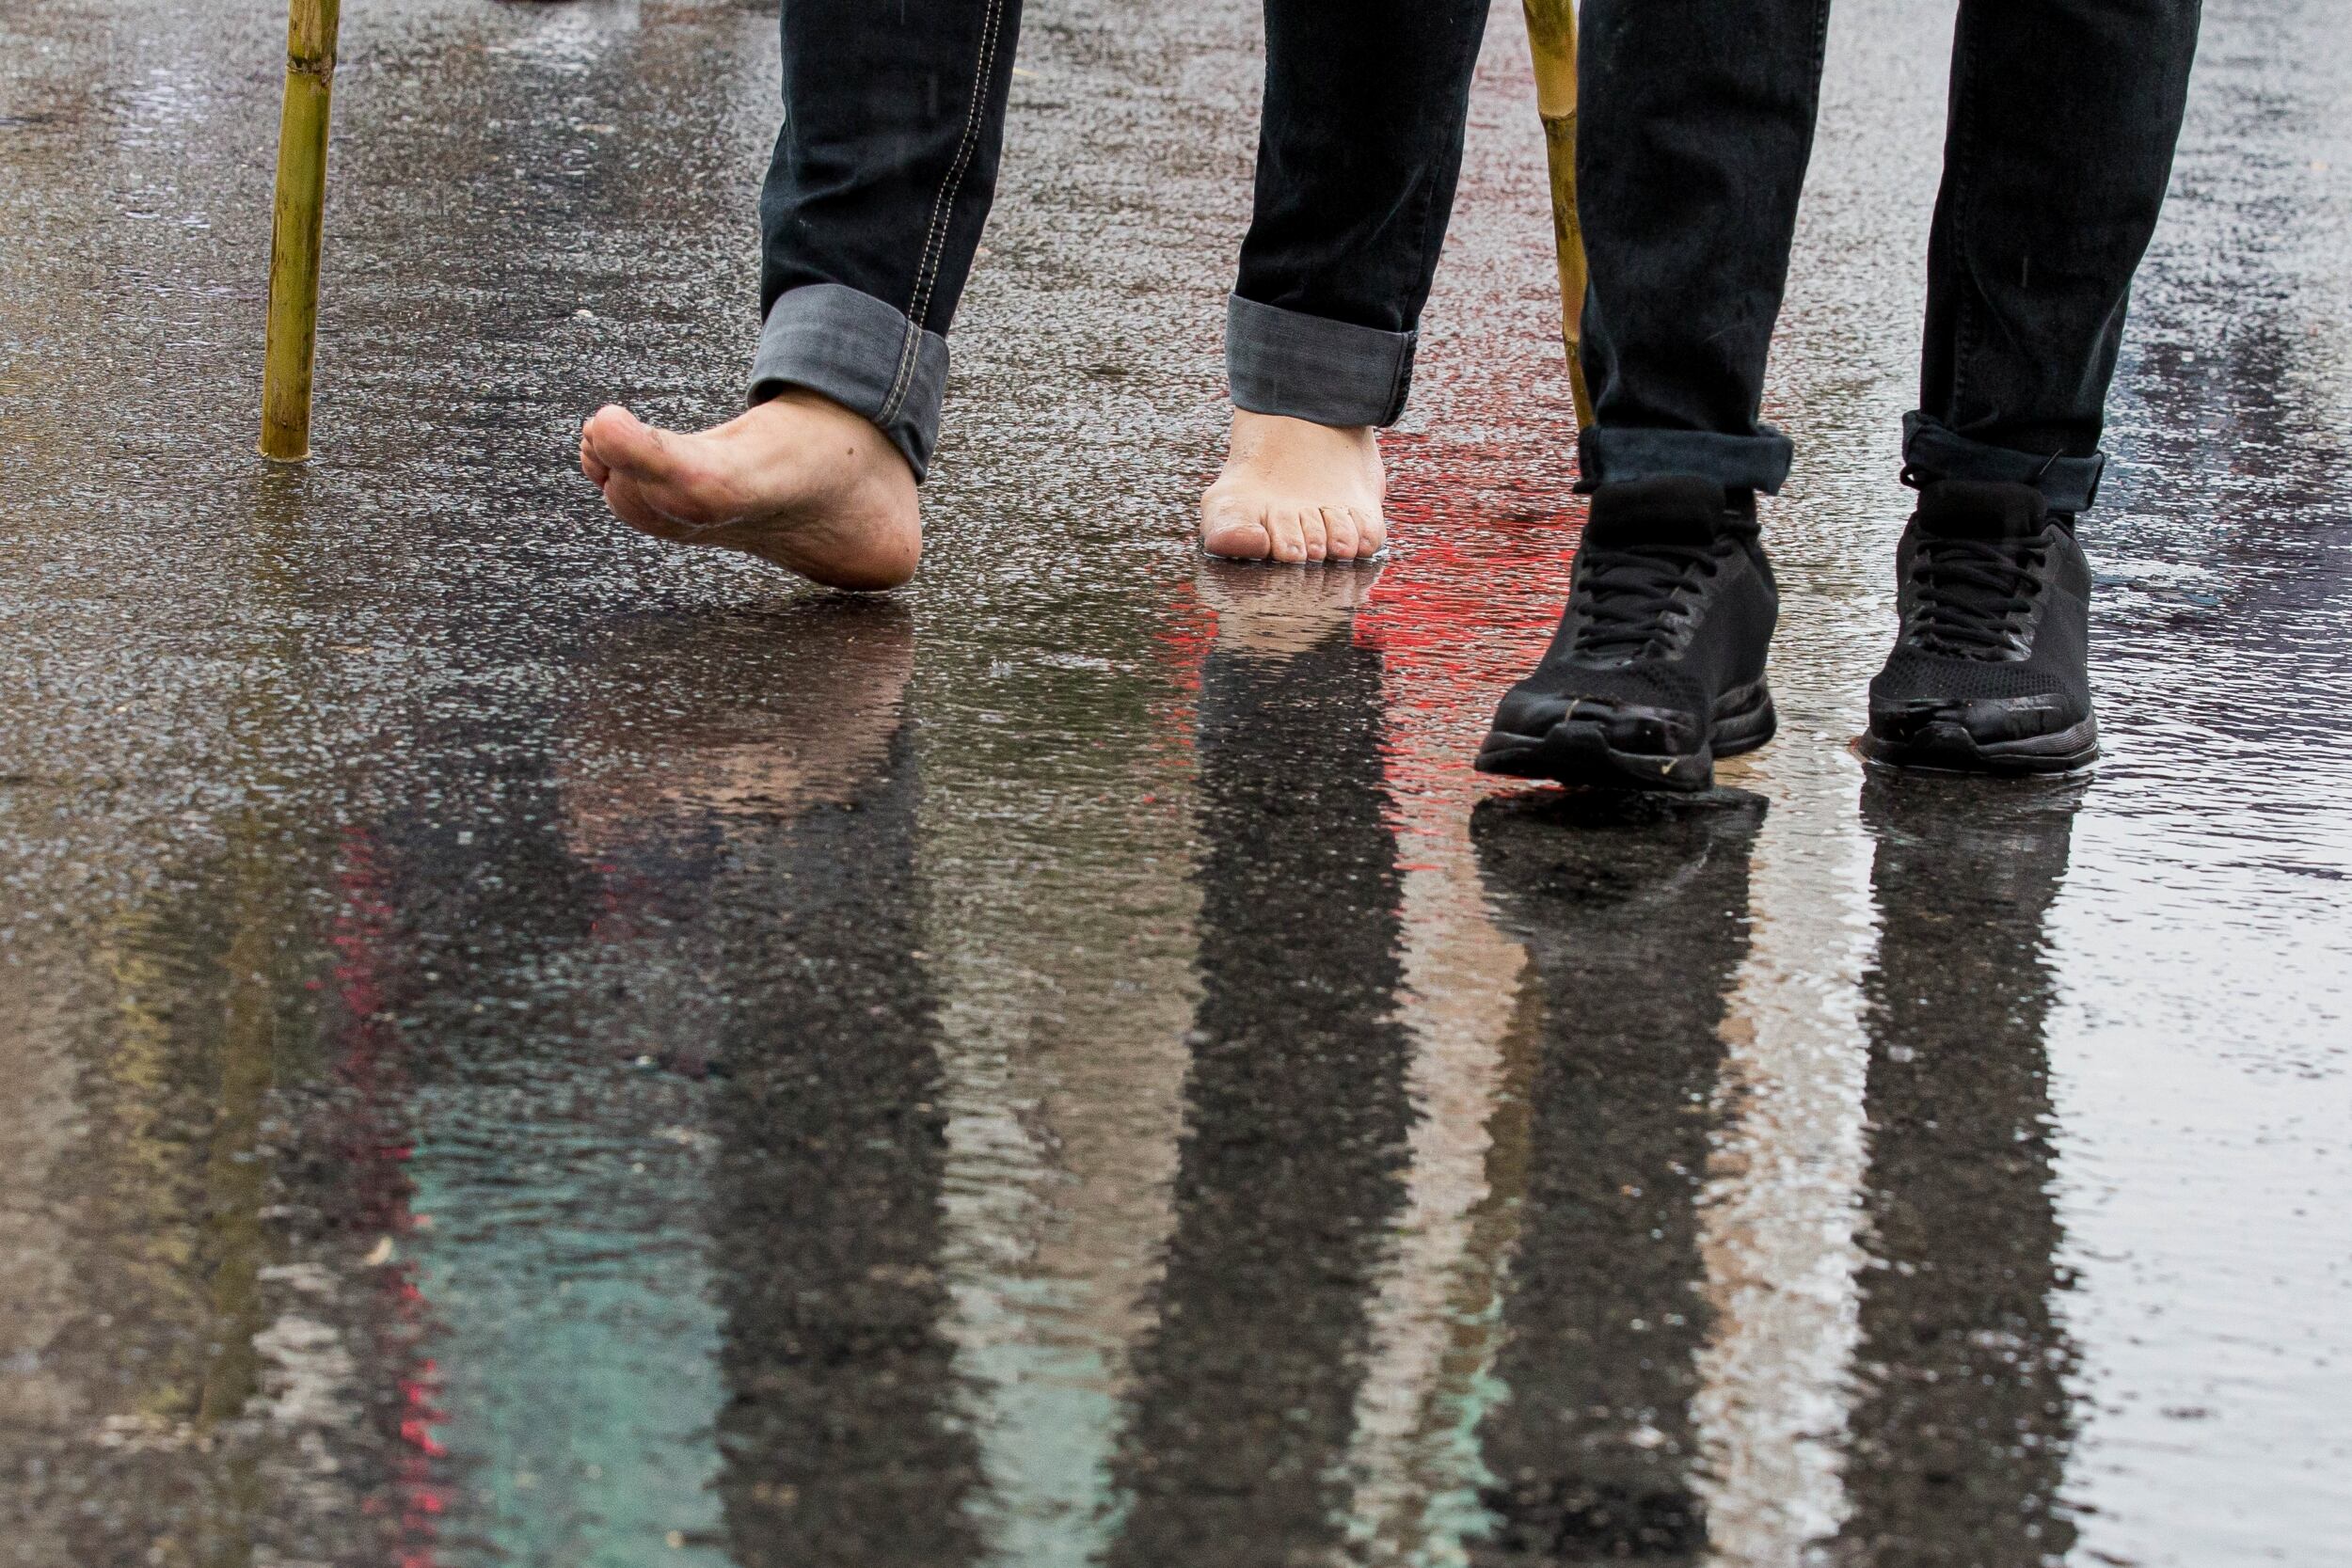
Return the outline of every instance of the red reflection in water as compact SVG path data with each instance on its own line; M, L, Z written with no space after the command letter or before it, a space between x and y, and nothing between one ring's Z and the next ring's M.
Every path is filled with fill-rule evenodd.
M1536 409L1522 438L1503 443L1455 441L1438 435L1391 436L1384 444L1391 467L1391 557L1356 625L1357 641L1383 654L1389 721L1388 779L1406 824L1426 829L1437 817L1460 812L1488 786L1470 767L1500 693L1532 668L1552 633L1565 597L1583 502L1573 495L1573 422Z
M1501 692L1533 668L1549 639L1565 601L1585 501L1575 494L1575 425L1562 388L1558 410L1497 376L1487 388L1489 399L1523 417L1519 434L1505 441L1458 439L1434 434L1387 434L1381 443L1391 479L1387 504L1391 546L1368 599L1353 617L1353 639L1381 654L1388 725L1387 775L1404 822L1422 830L1462 813L1494 784L1472 771L1471 761ZM1153 731L1181 767L1194 743L1201 668L1216 638L1217 613L1194 586L1178 587L1155 632L1168 685ZM1455 385L1451 401L1475 403L1478 389ZM1526 378L1530 366L1516 362L1509 373Z
M413 1084L399 1034L389 1023L402 964L395 914L386 895L377 845L369 834L356 832L345 836L338 881L343 909L328 937L338 955L333 985L345 1020L334 1069L344 1092L332 1140L346 1173L334 1191L345 1209L335 1230L347 1237L408 1235L420 1227L409 1205L414 1187L405 1169L414 1148L405 1115ZM397 1387L397 1452L390 1496L366 1498L364 1513L391 1515L396 1560L402 1568L435 1568L435 1521L447 1505L435 1472L446 1450L432 1431L445 1418L434 1403L438 1370L420 1350L432 1317L408 1262L372 1268L381 1307L358 1329L372 1340L356 1356L368 1383Z

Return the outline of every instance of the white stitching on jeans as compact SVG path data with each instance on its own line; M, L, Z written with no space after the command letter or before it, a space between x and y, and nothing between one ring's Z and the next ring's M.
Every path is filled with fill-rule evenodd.
M921 321L944 258L947 229L952 225L952 203L975 150L1004 0L989 0L967 120L948 175L938 195L918 269L917 287L910 311L898 366L877 422L886 424L896 419L911 388L923 329Z

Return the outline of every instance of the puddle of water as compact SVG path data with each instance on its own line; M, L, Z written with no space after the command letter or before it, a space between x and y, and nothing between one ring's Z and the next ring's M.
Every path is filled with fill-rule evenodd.
M327 456L297 475L250 472L251 258L267 173L222 151L269 119L268 35L168 5L0 21L0 106L56 104L92 48L169 57L142 112L193 146L159 224L121 216L156 166L138 128L100 115L43 124L16 194L0 308L12 700L0 706L0 1151L13 1179L0 1208L0 1491L18 1560L48 1562L1475 1563L1621 1557L1728 1564L2315 1561L2346 1528L2344 1077L2351 824L2332 787L2346 578L2344 186L2352 123L2326 7L2218 8L2176 199L2140 290L2095 559L2107 758L2094 778L2015 790L1867 777L1846 747L1890 626L1894 421L1908 399L1947 14L1844 6L1771 407L1806 453L1770 526L1785 589L1780 738L1700 801L1625 807L1492 787L1466 768L1490 701L1549 636L1580 516L1552 321L1545 186L1514 18L1499 16L1412 420L1393 436L1395 549L1353 571L1227 571L1197 561L1187 514L1217 428L1216 288L1245 214L1256 55L1248 8L1057 3L1032 16L1024 118L964 330L924 582L895 602L851 605L614 534L561 467L578 409L623 394L677 420L725 411L754 297L744 214L774 92L768 21L710 7L478 8L418 0L351 19L321 418ZM88 288L91 271L162 279L136 325Z

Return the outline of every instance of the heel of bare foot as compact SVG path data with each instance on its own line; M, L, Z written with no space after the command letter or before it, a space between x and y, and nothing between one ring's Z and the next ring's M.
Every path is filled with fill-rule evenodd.
M1337 428L1302 420L1235 410L1227 462L1201 501L1201 541L1207 553L1226 558L1295 562L1366 559L1379 552L1385 542L1385 476L1376 438L1369 427Z
M895 588L911 578L919 562L921 538L915 477L905 458L869 420L813 391L791 389L711 430L683 435L648 426L621 406L600 408L581 428L580 465L618 519L661 540L743 551L831 587L866 591Z

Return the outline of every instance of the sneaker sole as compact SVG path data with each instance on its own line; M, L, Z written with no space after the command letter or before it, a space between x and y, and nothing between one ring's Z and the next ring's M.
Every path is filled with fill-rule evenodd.
M2073 726L2052 734L1988 744L1980 743L1957 721L1929 724L1918 736L1899 740L1870 731L1863 736L1859 748L1866 760L1886 767L1914 770L2015 777L2073 772L2090 766L2100 755L2095 717L2089 717Z
M1692 793L1712 787L1714 761L1760 748L1776 731L1776 714L1767 685L1761 681L1725 694L1717 703L1707 747L1690 753L1672 755L1621 752L1609 744L1602 725L1597 721L1564 719L1543 736L1527 736L1499 729L1489 732L1473 764L1478 771L1501 776L1543 779L1583 787Z

